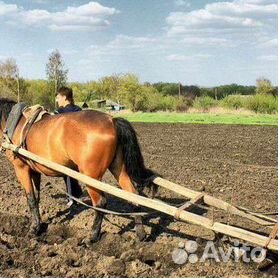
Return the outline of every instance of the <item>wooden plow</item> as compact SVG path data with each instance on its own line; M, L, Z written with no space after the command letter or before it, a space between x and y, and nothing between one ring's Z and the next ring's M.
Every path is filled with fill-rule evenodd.
M275 238L277 234L278 225L276 220L265 215L248 211L248 209L234 206L222 200L200 192L194 191L159 177L153 178L153 183L164 188L179 194L191 200L178 208L156 199L151 199L132 193L123 190L92 178L71 169L38 156L22 148L21 148L9 143L5 142L1 145L4 149L8 149L42 165L76 179L90 187L94 188L130 202L134 204L149 208L171 216L181 221L192 223L206 228L218 233L233 237L252 244L253 245L262 247L274 251L278 251L278 242ZM214 221L204 216L201 216L188 211L192 206L201 203L219 209L223 210L231 214L246 218L263 226L266 226L272 229L269 237L237 227Z

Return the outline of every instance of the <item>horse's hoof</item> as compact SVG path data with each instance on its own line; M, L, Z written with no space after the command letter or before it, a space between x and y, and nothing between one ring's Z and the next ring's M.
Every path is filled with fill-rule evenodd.
M92 242L90 243L95 243L99 241L101 239L101 235L100 231L98 232L93 232L93 234L90 240Z
M81 245L82 245L86 247L91 247L93 243L92 242L90 238L88 238L90 239L86 238L82 240Z
M86 246L86 247L90 247L95 243L96 243L100 240L101 236L99 235L100 236L95 236L88 238L86 238L82 240L82 244Z
M40 232L41 228L37 226L31 226L29 230L28 235L31 237L36 237L40 235Z
M139 240L139 241L143 241L146 237L146 233L144 229L143 225L142 225L135 227L136 230L136 234Z
M47 230L47 224L45 223L41 223L43 224L35 225L31 225L29 231L29 235L31 236L35 236L35 237L39 236Z

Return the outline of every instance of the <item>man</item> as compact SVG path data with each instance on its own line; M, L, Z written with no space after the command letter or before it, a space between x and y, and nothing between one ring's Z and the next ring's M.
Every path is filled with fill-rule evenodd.
M53 113L57 114L59 113L76 112L83 110L78 106L74 104L73 95L72 89L67 87L63 87L59 89L56 96L56 101L58 104L58 110Z
M58 105L58 109L53 113L56 114L73 112L77 112L82 110L80 107L74 104L73 93L71 88L66 87L62 87L57 91L56 100L56 101ZM81 196L82 192L81 188L77 181L69 176L64 177L67 189L67 193L73 196L74 197L78 198ZM67 205L70 207L74 204L73 200L69 198L69 201Z

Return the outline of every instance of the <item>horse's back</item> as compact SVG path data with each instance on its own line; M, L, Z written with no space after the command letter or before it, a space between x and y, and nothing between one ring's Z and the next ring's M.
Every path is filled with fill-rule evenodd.
M28 149L36 154L58 163L72 168L72 164L80 165L82 161L92 161L92 157L94 157L98 160L103 160L100 156L104 156L107 151L114 153L116 151L117 137L115 128L113 123L113 119L110 115L94 110L84 110L86 111L75 112L55 115L45 117L32 128L27 140Z
M108 114L99 111L93 110L86 110L84 111L67 113L54 115L45 117L39 122L35 124L33 129L36 134L43 132L51 135L51 137L56 137L63 133L73 133L77 132L79 135L88 136L92 136L92 133L97 133L102 132L103 135L106 135L110 133L115 133L115 129L112 117ZM85 130L85 133L80 134L80 130Z

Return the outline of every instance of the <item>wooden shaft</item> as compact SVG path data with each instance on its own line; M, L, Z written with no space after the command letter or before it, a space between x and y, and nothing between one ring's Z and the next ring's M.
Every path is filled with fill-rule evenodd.
M276 220L269 217L266 218L266 217L257 213L257 214L249 214L247 208L246 211L241 210L234 206L220 199L213 197L209 195L205 194L203 198L205 204L212 206L216 208L224 210L232 214L240 216L248 219L257 223L261 225L268 226L270 226L278 222ZM191 199L197 198L200 194L200 192L192 190L164 179L159 177L156 177L153 181L153 183L177 193Z
M86 184L87 186L92 187L130 202L144 206L164 213L173 216L177 213L178 208L169 205L161 201L151 199L128 192L99 181L61 165L43 158L21 148L17 149L15 145L5 142L2 144L3 148L15 151L21 155L34 161L49 168L74 178ZM214 223L210 220L204 217L186 211L182 211L178 214L181 220L205 227L219 233L226 234L263 247L268 243L268 247L269 249L278 251L278 240L273 239L269 240L269 238L252 232L249 232L243 229L216 222Z
M4 149L9 149L13 151L16 151L21 155L30 159L40 164L56 171L64 174L78 180L84 183L88 186L98 189L102 191L120 198L131 202L135 204L144 206L164 213L173 216L177 213L178 208L169 205L161 201L151 199L129 192L120 189L105 183L99 181L80 173L69 168L48 160L34 154L22 148L17 149L15 145L4 142L3 145ZM206 218L183 210L180 214L180 218L185 221L187 221L194 224L201 225L207 228L212 226L212 221Z
M270 228L277 222L276 220L269 217L267 218L263 216L265 215L255 214L251 214L242 210L241 210L234 206L220 199L218 199L209 195L205 195L204 198L204 202L209 205L217 208L222 209L230 213L250 220L264 226L269 226Z
M212 228L213 231L223 234L236 238L241 239L245 241L253 244L259 246L272 250L278 250L278 240L271 239L262 235L257 234L253 232L248 231L241 228L236 227L228 225L221 223L215 222Z

